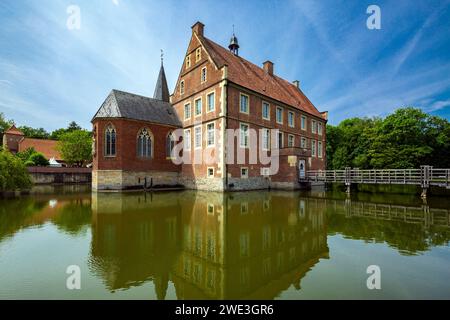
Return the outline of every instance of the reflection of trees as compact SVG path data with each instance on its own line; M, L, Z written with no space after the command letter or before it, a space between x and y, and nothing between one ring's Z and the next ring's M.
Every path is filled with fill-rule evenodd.
M16 232L21 229L27 226L25 221L48 204L44 201L36 201L31 198L16 198L14 199L4 200L0 200L0 242L4 240L6 237L11 236Z
M92 213L91 206L91 202L81 199L73 200L66 204L59 210L59 214L54 217L52 221L58 228L70 234L76 235L77 234L86 231L91 222Z

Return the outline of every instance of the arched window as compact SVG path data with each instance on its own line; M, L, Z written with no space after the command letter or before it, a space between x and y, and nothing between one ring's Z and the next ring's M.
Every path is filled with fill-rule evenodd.
M152 136L150 131L146 128L145 128L140 131L138 136L137 139L137 155L138 157L151 158L152 156Z
M166 142L166 156L168 157L172 157L172 151L175 146L175 137L172 132L170 132L167 137Z
M111 124L106 127L105 132L105 156L115 156L116 154L116 130Z

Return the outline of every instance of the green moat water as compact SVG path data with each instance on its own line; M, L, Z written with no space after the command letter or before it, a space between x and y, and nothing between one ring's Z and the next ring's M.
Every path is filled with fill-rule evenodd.
M425 298L450 298L450 201L447 197L431 198L425 206L417 195L354 193L349 200L342 192L252 192L223 194L191 191L154 193L92 193L85 187L66 187L58 189L49 188L29 196L0 200L0 299L32 298L45 299L306 299L316 298L337 299ZM75 264L81 268L81 290L66 289L66 268ZM366 283L369 276L366 271L369 265L378 265L381 271L381 290L368 290Z

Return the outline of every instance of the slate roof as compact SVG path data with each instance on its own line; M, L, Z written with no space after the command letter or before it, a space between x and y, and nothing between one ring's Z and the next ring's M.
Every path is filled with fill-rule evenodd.
M197 35L199 39L209 54L216 65L220 68L226 64L228 67L228 80L236 84L254 91L318 117L325 119L325 116L320 112L317 109L299 88L295 85L275 75L270 75L260 67L250 62L239 56L234 55L233 53L209 39L201 35Z
M166 125L181 127L181 123L176 114L175 110L169 102L159 100L130 93L117 90L112 90L93 118L92 121L99 118L122 118L145 121Z
M167 102L170 102L169 98L170 96L166 78L164 68L162 64L161 65L160 71L159 73L157 83L155 87L154 95L153 98L159 100Z

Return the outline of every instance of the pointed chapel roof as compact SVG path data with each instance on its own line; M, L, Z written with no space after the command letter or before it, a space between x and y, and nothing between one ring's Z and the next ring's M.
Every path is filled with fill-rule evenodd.
M161 62L161 67L159 73L157 83L155 89L153 98L159 100L166 102L170 102L169 97L170 96L168 87L165 73L163 64Z
M168 102L163 101L117 90L112 90L91 121L101 118L120 118L138 120L177 127L181 127L181 123L172 105Z

